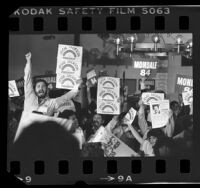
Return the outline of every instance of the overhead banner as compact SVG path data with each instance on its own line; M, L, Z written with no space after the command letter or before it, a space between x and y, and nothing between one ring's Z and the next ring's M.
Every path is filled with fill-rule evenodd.
M150 102L164 100L164 93L151 93L145 92L143 93L142 94L142 100L145 105L150 105Z
M14 80L13 80L9 81L8 85L9 84L8 88L9 92L9 97L15 97L20 96L16 83L16 81Z
M82 62L82 54L83 48L80 46L76 46L59 44L58 46L57 63L56 71L57 75L56 86L57 88L66 89L74 89L78 87L76 83L76 80L80 78L81 74ZM63 79L66 80L64 85L63 83L62 83Z
M184 92L183 91L182 96L184 105L190 105L193 101L193 91L191 90L192 91Z
M127 145L119 139L114 135L107 130L102 126L97 130L97 131L93 137L88 141L89 143L92 142L101 142L104 152L104 156L107 157L126 157L137 156L136 152L134 151Z
M138 73L137 77L151 77L151 78L156 76L158 66L158 62L159 63L157 59L147 58L133 58L132 61L132 65L134 69L138 70L138 72L136 73Z
M150 111L152 124L152 128L158 128L166 126L167 123L169 118L169 100L162 100L160 101L154 101L150 102Z
M191 91L193 90L193 78L191 76L181 75L177 74L176 77L175 92L176 93L181 94L179 93Z
M145 82L145 88L151 90L155 90L155 79L146 79ZM139 79L138 82L138 90L141 90L141 81L143 80Z
M98 79L97 98L97 113L104 114L111 114L116 115L120 114L120 80L119 78L109 77L101 77Z

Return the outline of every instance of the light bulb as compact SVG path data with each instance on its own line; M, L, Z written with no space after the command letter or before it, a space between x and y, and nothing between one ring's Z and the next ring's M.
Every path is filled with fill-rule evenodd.
M133 35L132 35L126 39L128 40L132 43L137 41L137 35L135 34Z
M116 40L116 44L120 44L120 38L117 38Z
M177 34L176 39L177 44L181 44L182 42L183 35L182 37L182 35L178 35Z
M189 42L187 42L190 48L193 46L193 42L191 38L190 40L187 41Z
M160 39L158 35L157 34L152 36L152 40L154 43L158 43Z

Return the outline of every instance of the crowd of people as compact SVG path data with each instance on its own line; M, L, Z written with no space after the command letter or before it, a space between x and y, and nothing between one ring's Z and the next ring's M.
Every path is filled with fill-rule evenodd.
M86 99L89 105L85 108L81 108L81 105L74 101L84 83L78 79L79 88L74 90L68 91L63 95L57 98L49 98L48 93L48 85L45 80L37 80L36 83L32 83L31 62L31 53L27 53L26 58L27 62L25 67L24 84L24 97L16 98L9 98L8 129L9 156L11 159L16 158L31 158L39 157L43 158L56 157L66 157L81 156L85 157L104 156L104 152L102 148L102 143L92 143L88 142L101 126L106 127L109 131L132 149L137 154L134 156L186 156L192 154L193 136L193 104L184 106L181 93L178 101L171 101L167 124L161 128L152 128L150 109L149 105L144 104L141 97L134 106L137 113L135 118L131 125L131 131L124 118L129 109L127 109L119 115L114 115L98 114L96 108L97 94L97 86L92 86L86 81L87 96ZM70 128L63 126L53 121L39 122L34 122L27 127L16 137L16 132L20 129L19 124L22 112L29 112L52 117L65 119L71 122ZM163 91L157 91L141 90L141 94L146 91L158 93ZM16 101L20 101L18 105Z

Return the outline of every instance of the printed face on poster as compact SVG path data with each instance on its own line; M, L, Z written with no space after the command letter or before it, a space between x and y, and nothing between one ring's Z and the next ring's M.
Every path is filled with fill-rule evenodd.
M175 89L175 93L178 93L179 94L183 92L187 92L193 90L193 78L191 76L181 75L177 74L176 77Z
M9 84L8 88L9 92L9 97L15 97L20 96L19 93L16 83L16 81L14 80L13 80L9 81L8 85Z
M151 102L157 101L164 100L164 94L162 93L151 93L146 92L142 93L142 100L145 105L150 105L150 101Z
M97 98L97 113L104 114L116 114L114 115L120 114L120 80L119 78L109 77L101 77L98 79Z
M150 112L152 124L152 128L158 128L163 127L167 124L169 117L169 100L162 100L160 101L154 101L150 102Z

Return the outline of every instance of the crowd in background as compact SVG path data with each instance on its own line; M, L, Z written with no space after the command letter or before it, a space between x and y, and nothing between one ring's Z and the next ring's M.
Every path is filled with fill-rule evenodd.
M171 116L167 125L163 128L152 129L149 105L143 105L141 98L133 107L137 110L137 114L132 124L136 134L134 136L124 121L123 122L124 117L128 111L124 111L118 116L96 114L96 93L97 87L88 88L88 92L90 92L90 96L88 108L81 109L81 104L75 105L75 110L65 109L57 115L57 117L69 119L73 121L73 128L71 131L72 135L81 135L81 150L80 155L85 156L103 156L103 151L101 151L101 143L93 144L87 144L87 142L100 126L106 126L109 122L114 121L115 124L111 131L116 136L141 156L172 156L189 155L192 153L193 131L193 106L184 106L181 96L179 94L179 101L170 101ZM14 137L18 126L23 109L23 97L19 97L17 98L9 98L8 127L8 143L13 144ZM45 135L52 130L50 127L43 126L44 132ZM39 136L35 130L35 137L34 135L34 131L29 132L33 138L41 136L39 133ZM55 136L56 143L59 136ZM55 135L57 131L53 131ZM41 128L37 127L38 131ZM28 143L25 140L24 143ZM42 125L41 130L42 132Z
M88 104L86 108L81 108L81 103L75 101L73 97L69 100L75 105L72 109L63 107L51 116L55 116L59 118L70 120L72 124L70 130L66 131L65 127L61 126L57 123L50 121L39 123L39 126L35 126L36 122L26 128L14 143L14 140L21 116L24 109L24 97L9 98L8 119L8 141L10 156L13 157L27 158L36 157L56 157L79 156L89 157L100 156L104 157L104 152L101 146L101 143L87 143L101 126L107 127L109 131L130 147L130 148L136 152L136 156L184 156L191 155L193 150L193 104L184 106L181 94L179 94L179 101L170 101L169 119L165 127L152 129L150 111L150 107L142 102L141 96L142 92L154 92L159 93L164 91L157 91L141 90L140 97L133 106L137 113L135 118L131 125L132 127L132 132L124 120L124 117L131 106L127 109L122 111L120 115L107 115L97 114L96 104L97 98L97 85L91 87L86 80L82 85L86 86L87 93L84 100L86 100ZM38 114L47 115L37 111L33 112ZM125 104L122 101L122 106Z

